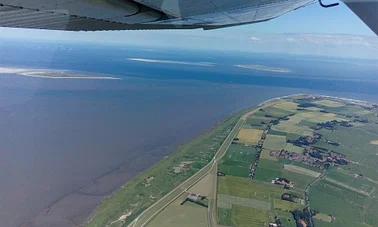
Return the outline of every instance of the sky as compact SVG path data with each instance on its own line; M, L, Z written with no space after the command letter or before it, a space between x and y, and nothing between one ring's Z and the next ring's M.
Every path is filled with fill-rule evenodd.
M330 8L322 8L317 2L267 22L206 31L200 29L192 30L169 30L147 31L117 31L95 32L71 32L0 28L0 43L2 38L15 38L42 40L111 43L131 45L165 47L163 46L184 48L234 50L249 50L257 52L275 52L326 55L336 55L372 58L378 58L378 37L343 3L336 7ZM334 0L322 0L326 3L332 3Z

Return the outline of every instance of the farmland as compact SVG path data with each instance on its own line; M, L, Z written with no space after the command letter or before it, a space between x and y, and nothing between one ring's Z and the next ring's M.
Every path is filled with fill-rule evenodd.
M243 144L250 145L257 145L257 144L261 138L263 131L258 129L248 129L242 128L239 132L237 136L238 142Z
M258 209L246 207L236 205L232 207L232 222L234 226L247 227L254 227L267 226L269 221L273 219L270 217L268 212Z
M89 226L127 226L134 227L136 217L175 187L180 189L181 194L173 194L162 209L158 210L153 208L148 212L151 216L143 217L148 227L173 226L230 226L234 227L253 226L268 226L268 223L274 222L286 227L296 227L300 218L308 227L319 226L375 226L378 219L378 145L378 106L367 103L313 95L299 95L272 100L259 107L248 116L240 114L229 118L201 136L180 147L176 152L130 182L102 204ZM197 172L209 163L213 164L211 170L190 187L176 187L182 182ZM228 146L222 146L223 154L213 156L224 140L229 141ZM190 196L201 197L200 202L181 202ZM119 217L129 214L126 220L118 221Z
M306 218L307 226L364 226L374 226L378 218L377 192L378 182L378 171L375 167L378 161L378 118L369 104L353 104L335 98L329 99L319 96L290 97L283 101L262 109L249 117L248 124L245 128L252 129L267 130L267 134L262 133L261 138L264 143L252 145L251 141L259 140L251 134L248 138L243 138L242 143L257 148L255 153L259 154L251 163L251 174L236 174L224 172L226 176L218 176L217 184L218 206L219 224L226 226L251 226L246 223L259 223L255 226L267 226L267 222L279 222L283 226L297 226L292 211L309 211L320 212L317 216ZM237 154L231 150L226 157L230 160L237 159ZM282 179L291 183L290 187L284 184ZM219 164L219 170L224 170L222 166L227 161ZM275 185L275 179L280 179ZM309 196L307 201L305 194ZM256 214L261 217L259 220Z
M268 134L265 140L263 147L264 149L273 150L282 150L286 145L286 137L284 136L274 135Z

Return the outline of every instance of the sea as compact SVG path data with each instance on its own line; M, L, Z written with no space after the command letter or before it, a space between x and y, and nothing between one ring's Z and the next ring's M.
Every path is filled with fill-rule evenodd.
M100 202L129 180L174 151L177 146L199 135L227 116L271 98L299 93L322 94L378 102L378 60L264 53L178 49L114 44L8 40L0 40L0 68L10 68L63 70L84 75L105 75L121 78L121 80L63 79L34 78L12 73L0 73L0 227L35 226L56 226L63 227L80 226L86 222Z

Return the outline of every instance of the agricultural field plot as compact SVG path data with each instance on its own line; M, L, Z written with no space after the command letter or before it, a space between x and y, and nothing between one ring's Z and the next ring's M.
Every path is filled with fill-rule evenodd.
M238 139L236 142L248 145L257 145L262 136L263 130L256 129L252 129L242 128L236 137Z
M217 220L219 225L224 226L232 226L231 213L231 209L226 209L217 207Z
M368 116L366 115L370 115L374 112L365 109L357 105L348 105L350 104L340 107L328 107L324 106L323 108L327 111L334 113L348 115L357 115L363 117Z
M361 193L366 194L367 194L371 193L374 189L378 187L378 184L370 181L362 177L362 178L358 177L357 175L351 174L346 171L344 171L341 169L332 169L330 172L329 170L325 176L325 179L329 179L330 182L339 182L339 185L342 186L349 188L349 187L356 191L361 191Z
M247 147L243 145L240 145L232 144L227 151L225 155L222 159L218 167L218 171L221 172L226 173L224 174L228 175L243 177L248 177L250 168L250 165L255 161L256 155L256 148L254 147Z
M309 176L315 178L319 176L320 176L321 173L305 168L295 165L284 164L284 169L290 171L301 174Z
M349 223L365 223L372 226L376 225L376 218L374 222L373 220L377 217L378 211L378 206L375 207L370 204L372 199L368 197L347 189L331 183L327 182L323 180L320 180L312 186L310 190L310 194L311 208L317 210L318 210L322 213L335 215L336 221L337 226L344 226L342 225L353 226Z
M236 177L230 176L226 176L224 177L218 177L218 189L217 193L220 194L230 195L238 197L251 199L268 202L275 198L280 198L283 193L289 191L279 186L269 183L265 183L253 180L252 182L247 178Z
M296 111L298 107L298 104L290 101L284 101L279 103L278 103L274 105L274 107L287 111L293 112L297 112Z
M282 226L287 227L296 227L295 219L294 219L292 214L288 212L282 211L276 211L277 216L278 218L281 222Z
M266 149L262 149L260 157L260 159L264 159L273 161L277 161L278 160L277 157L273 156L270 155L270 150Z
M167 207L148 223L146 227L178 227L176 226L191 227L196 226L203 227L207 227L207 208L191 203L187 202L183 205L179 205L185 198L188 194L184 194Z
M292 124L296 124L300 122L305 119L307 118L301 116L297 114L293 116L291 116L290 115L289 120L285 121Z
M242 145L235 144L231 144L222 160L222 162L226 163L229 161L233 161L242 162L250 164L255 160L255 156L257 152L255 147L251 147Z
M340 143L340 146L333 146L328 144L323 141L319 141L314 145L324 148L338 152L347 156L348 159L358 162L362 166L375 167L378 162L378 148L376 145L372 145L370 142L377 139L376 135L372 133L358 127L354 127L352 131L350 128L338 126L335 130L330 130L322 129L318 131L325 138L329 140L334 141ZM348 168L345 166L340 166L340 168ZM377 176L373 178L373 179L377 179Z
M329 222L330 224L331 220L332 220L330 215L322 213L319 213L314 216L312 217L315 219L322 220L320 221Z
M321 100L313 102L313 103L324 106L331 107L341 107L346 105L344 103L330 100L324 100L326 99L322 100Z
M250 199L233 196L232 195L218 194L217 197L217 206L221 208L230 209L234 205L238 205L253 208L265 210L271 210L271 204L272 203L259 200Z
M286 136L282 136L276 135L267 134L266 138L264 142L263 147L264 149L275 150L283 150L286 145Z
M222 164L221 163L218 167L218 172L221 172L227 175L239 177L248 178L250 169L248 165Z
M258 167L255 173L255 179L261 181L268 182L270 183L273 179L281 177L285 178L291 181L294 185L294 189L305 190L308 184L309 184L315 179L314 175L318 176L319 173L305 168L294 165L289 165L289 167L284 168L285 165L281 162L273 161L269 160L261 159L259 163ZM293 171L297 169L300 171ZM290 170L286 169L289 168Z
M312 136L314 132L314 130L310 128L304 126L300 127L295 124L291 124L293 123L283 121L278 124L271 127L272 130L279 131L287 133L291 133L296 134L302 136Z
M272 180L282 176L283 164L279 162L272 161L263 159L261 159L256 170L254 179L267 182L271 182Z
M308 107L304 109L307 109L305 110L312 111L319 111L324 109L317 107Z
M209 173L198 182L189 189L189 193L199 194L203 196L208 196L211 194L213 187L212 188L213 184L212 184L214 176L213 174Z
M297 203L283 200L279 199L274 199L274 209L285 211L289 212L292 211L299 209L303 209L304 207L304 205Z
M273 118L285 117L286 116L293 114L294 112L281 109L274 107L267 107L262 109L264 111L259 111L256 113L254 114L257 116L264 116L269 115Z
M333 113L327 113L311 118L306 119L311 122L320 123L322 123L335 120L340 121L348 121L347 119L340 117Z
M234 205L232 208L232 222L235 227L256 227L267 226L269 222L274 220L271 216L270 218L269 212L262 210L246 207Z
M264 130L270 122L271 120L272 122L272 118L261 117L257 116L255 116L247 118L243 126L243 128L254 128Z
M302 147L297 146L291 143L287 143L284 149L284 150L297 153L300 154L302 154L304 150L304 148Z
M296 115L305 119L309 119L312 118L317 117L323 114L324 113L318 112L303 112L296 114Z

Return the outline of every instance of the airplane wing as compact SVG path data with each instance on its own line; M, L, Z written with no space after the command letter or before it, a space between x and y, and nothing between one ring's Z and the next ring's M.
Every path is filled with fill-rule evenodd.
M80 31L113 30L154 29L192 29L196 28L211 29L261 22L269 20L314 2L314 0L0 0L0 27L28 28L57 30ZM357 13L364 12L364 9L351 9Z

